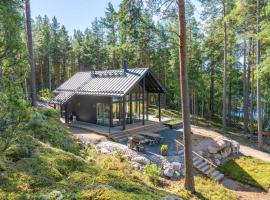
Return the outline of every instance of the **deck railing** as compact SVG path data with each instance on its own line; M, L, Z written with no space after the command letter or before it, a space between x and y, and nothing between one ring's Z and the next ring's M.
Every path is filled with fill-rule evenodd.
M194 151L192 151L192 154L196 155L198 157L203 160L207 163L209 164L209 168L210 170L209 174L210 178L212 178L213 172L213 167L216 168L218 167L214 164L213 164L212 160L209 160L205 158L199 154ZM179 151L179 147L182 146L185 148L184 144L180 141L176 139L175 138L176 148L177 153Z

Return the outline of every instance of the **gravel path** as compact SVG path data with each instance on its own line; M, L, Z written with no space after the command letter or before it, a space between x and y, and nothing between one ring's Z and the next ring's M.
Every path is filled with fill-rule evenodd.
M71 127L69 127L69 129L77 139L81 140L83 142L93 144L97 144L101 142L107 141L108 140L106 136L103 136L99 134L97 134L93 132L77 128Z
M241 153L246 156L250 156L263 160L267 162L270 162L270 154L263 152L247 146L241 144L240 149L240 153ZM270 200L270 197L269 198Z
M270 198L270 194L262 191L262 190L242 184L236 181L226 178L225 177L221 183L221 184L236 194L239 200L269 200Z

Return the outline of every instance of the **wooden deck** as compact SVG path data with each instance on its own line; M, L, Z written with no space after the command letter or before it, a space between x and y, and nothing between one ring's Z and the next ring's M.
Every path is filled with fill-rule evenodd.
M69 126L78 128L98 133L106 136L116 141L120 141L121 142L127 140L128 137L135 134L139 134L141 132L146 132L144 131L153 132L151 133L156 132L166 129L166 126L165 128L162 122L151 121L150 120L146 121L145 120L145 125L142 125L142 122L140 122L132 124L127 124L125 130L122 130L122 126L114 127L107 127L89 123L81 122L77 121L77 122L70 123Z

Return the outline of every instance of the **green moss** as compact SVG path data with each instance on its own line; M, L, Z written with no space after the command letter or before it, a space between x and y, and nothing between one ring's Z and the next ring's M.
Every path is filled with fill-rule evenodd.
M41 141L50 145L76 154L79 155L80 148L79 144L72 135L72 133L61 123L57 117L57 114L55 117L55 111L54 111L50 109L46 110L43 110L42 113L48 118L41 120L35 120L31 123L29 128L27 130L31 130L31 134L36 138Z
M223 165L222 165L218 168L225 174L233 179L234 179L245 184L246 184L267 190L269 189L270 185L270 163L251 157L242 157L235 159L228 162Z

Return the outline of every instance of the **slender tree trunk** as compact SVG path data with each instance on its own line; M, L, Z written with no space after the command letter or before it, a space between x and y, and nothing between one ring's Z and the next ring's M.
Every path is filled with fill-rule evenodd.
M31 18L30 1L31 0L26 0L25 3L26 21L27 36L27 40L29 56L29 61L31 69L30 74L31 86L31 90L32 106L35 107L37 106L36 87L35 67L35 62L33 48L32 35Z
M66 81L67 79L67 60L66 55L64 55L63 64L63 78L62 82Z
M227 117L227 101L226 103L227 95L227 26L225 18L226 15L225 0L223 0L223 18L224 22L223 26L224 30L224 63L223 80L223 102L222 119L222 125L224 130L226 129L227 125L226 119Z
M249 40L249 56L248 73L248 96L251 98L248 98L249 114L249 132L252 133L252 127L253 115L252 117L253 107L252 103L253 95L252 88L253 84L252 80L253 68L253 51L254 49L253 40L251 37Z
M49 40L49 44L48 59L48 87L50 91L52 90L51 77L51 67L50 62L51 58L50 60L51 55L49 54L51 54L50 47L50 42Z
M180 76L182 103L182 111L183 125L184 137L185 153L185 157L184 161L185 165L185 188L193 193L195 190L193 173L192 154L191 130L190 125L190 112L188 84L188 73L186 59L187 58L186 53L186 34L185 11L185 4L184 0L178 0L178 4L179 18L179 54L180 72Z
M243 60L244 58L243 67L243 91L244 107L244 133L248 133L248 123L249 119L248 104L248 96L247 77L246 60L246 40L244 37L244 44L243 49L244 53Z
M228 123L231 124L232 120L231 119L232 105L232 81L230 77L229 84L229 88L228 103Z
M212 65L211 70L210 85L210 100L209 104L210 116L212 117L214 114L214 78L215 80L214 73L214 68Z
M257 114L258 130L258 146L261 148L263 144L262 129L262 118L261 101L260 83L259 73L257 74ZM257 0L257 8L256 19L257 17L256 27L257 37L260 31L260 24L259 26L260 20L260 0ZM256 47L257 45L256 52L257 50L256 61L256 67L257 73L258 73L259 72L260 56L260 40L257 38L257 42Z

